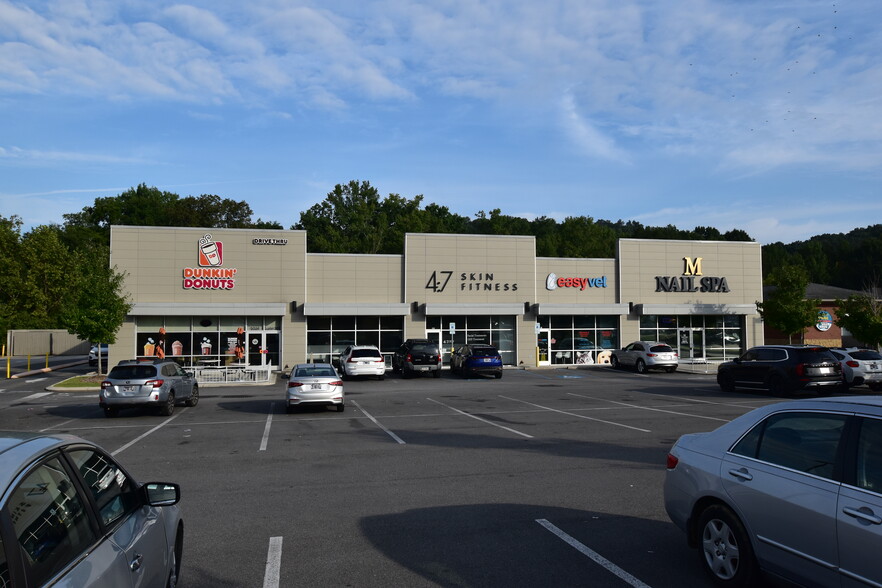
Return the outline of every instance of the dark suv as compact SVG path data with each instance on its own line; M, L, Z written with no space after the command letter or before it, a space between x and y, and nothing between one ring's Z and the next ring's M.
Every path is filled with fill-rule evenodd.
M120 408L138 406L153 406L158 408L160 415L169 416L173 413L176 403L184 401L187 406L197 406L199 394L196 378L185 371L176 362L169 359L136 359L123 361L110 370L106 380L102 382L99 403L108 418L117 416Z
M844 385L841 366L838 360L828 348L820 346L800 345L764 345L751 348L738 359L720 364L717 374L717 382L723 391L731 392L738 388L767 389L774 395L789 395L800 390L823 391L836 391Z
M392 357L392 368L394 373L401 373L404 377L408 377L425 372L431 372L434 377L439 378L443 361L441 355L438 344L427 339L407 339L395 352Z

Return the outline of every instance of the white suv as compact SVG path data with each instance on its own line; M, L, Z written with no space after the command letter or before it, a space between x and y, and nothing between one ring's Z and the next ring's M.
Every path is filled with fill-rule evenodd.
M850 387L865 384L873 391L882 391L882 354L872 349L848 348L835 348L830 350L840 362L846 386Z
M375 376L380 380L384 379L386 368L385 361L380 351L376 346L368 345L355 345L346 347L339 359L341 371L344 378L359 376Z

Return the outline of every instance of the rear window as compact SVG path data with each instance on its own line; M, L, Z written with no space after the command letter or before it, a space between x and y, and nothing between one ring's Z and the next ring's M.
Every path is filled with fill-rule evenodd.
M156 367L151 365L127 365L125 366L115 366L110 372L108 377L111 379L127 379L131 380L140 379L145 379L153 377L156 375Z
M665 345L655 345L650 348L650 352L663 353L671 353L674 351L669 345L663 344Z
M882 360L882 354L876 351L870 350L863 350L859 351L848 352L850 356L857 360Z
M295 377L336 377L337 375L333 369L329 368L298 368L295 373Z
M356 349L351 352L351 357L371 357L373 358L380 357L380 353L378 351L370 349Z
M437 353L438 349L437 345L429 343L417 343L412 345L411 350L417 352Z
M489 347L472 347L473 354L478 355L498 355L498 352L496 348L487 346Z
M811 363L837 362L835 357L827 348L808 348L795 350L800 362Z

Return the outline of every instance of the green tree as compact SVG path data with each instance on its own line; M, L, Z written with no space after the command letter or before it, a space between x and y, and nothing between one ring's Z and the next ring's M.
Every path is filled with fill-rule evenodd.
M61 323L70 333L78 335L82 339L96 343L115 343L117 333L132 305L122 292L124 275L106 264L108 256L107 252L81 252L79 265L81 272L70 303L59 317ZM98 353L98 373L103 373L102 354Z
M765 301L756 303L758 311L766 323L785 334L792 340L793 336L802 333L804 329L816 323L818 318L818 307L821 300L813 299L806 299L805 294L808 283L808 275L803 267L790 265L781 267L775 270L768 280L769 284L775 286L775 290L771 293Z
M0 320L0 344L6 344L6 334L9 329L14 327L22 294L20 284L22 271L19 259L22 219L15 215L7 218L0 215L0 267Z
M880 297L882 293L878 288L865 293L850 296L847 300L836 300L837 307L835 324L850 331L856 338L865 344L878 348L882 345L882 301Z

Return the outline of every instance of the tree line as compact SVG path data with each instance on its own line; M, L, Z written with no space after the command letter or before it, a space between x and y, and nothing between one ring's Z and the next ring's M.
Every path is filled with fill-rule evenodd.
M284 225L274 220L255 219L248 203L209 194L185 197L142 184L113 197L99 197L79 211L63 215L61 224L41 225L23 232L21 218L0 216L0 306L0 338L11 328L66 328L91 341L114 342L115 334L130 306L120 295L123 275L108 266L110 225L282 229ZM451 212L448 207L425 202L422 194L409 198L392 193L384 197L369 182L355 180L335 186L325 199L300 213L300 219L289 227L307 231L307 251L315 253L402 253L405 233L489 234L535 236L538 257L614 258L619 238L753 241L741 228L723 232L705 225L689 230L670 226L646 226L636 221L594 219L589 216L570 216L561 221L543 215L532 220L504 214L499 208L479 211L470 217ZM882 273L882 225L876 225L841 234L817 236L803 242L766 244L762 249L764 280L773 284L783 268L796 268L810 281L863 291L879 284Z

